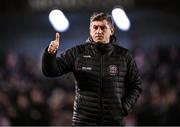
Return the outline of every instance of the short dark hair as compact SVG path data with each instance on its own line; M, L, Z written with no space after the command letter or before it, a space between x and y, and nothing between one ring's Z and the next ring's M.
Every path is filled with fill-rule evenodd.
M112 18L111 15L108 14L103 12L98 12L100 13L96 12L94 13L93 14L90 18L90 23L92 23L94 21L99 21L106 20L111 27L114 28L114 23Z

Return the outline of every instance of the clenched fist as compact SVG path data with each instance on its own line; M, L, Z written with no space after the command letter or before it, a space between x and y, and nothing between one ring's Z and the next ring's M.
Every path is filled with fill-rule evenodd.
M55 52L58 50L59 46L59 40L60 36L58 32L56 34L56 40L50 42L48 49L48 52L51 54L57 53Z

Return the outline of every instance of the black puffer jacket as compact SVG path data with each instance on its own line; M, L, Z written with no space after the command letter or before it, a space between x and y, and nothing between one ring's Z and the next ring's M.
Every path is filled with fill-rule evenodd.
M96 44L92 42L87 42L87 43L74 47L68 50L63 54L59 57L56 58L56 55L52 55L47 52L47 49L45 50L42 61L42 70L45 75L50 77L54 77L62 75L68 72L73 72L77 82L76 87L76 92L74 104L74 109L72 121L74 125L121 125L122 117L126 115L131 110L135 103L141 92L141 87L140 89L141 81L140 76L137 69L136 65L132 58L128 52L128 50L121 47L112 43L105 45Z

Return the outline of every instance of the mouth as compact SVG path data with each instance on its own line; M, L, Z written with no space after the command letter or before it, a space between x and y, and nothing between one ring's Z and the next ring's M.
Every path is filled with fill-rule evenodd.
M101 35L99 35L94 37L98 38L103 38L103 36Z

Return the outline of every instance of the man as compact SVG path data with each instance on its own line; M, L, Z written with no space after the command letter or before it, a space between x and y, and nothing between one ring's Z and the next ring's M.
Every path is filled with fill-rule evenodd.
M135 63L133 59L129 53L127 49L121 47L115 44L114 28L112 19L110 15L103 13L96 13L91 16L90 21L90 36L87 42L81 45L76 46L68 50L64 53L59 56L61 57L56 57L57 50L59 46L59 33L56 33L56 40L50 42L43 55L42 64L42 70L45 75L49 77L54 77L63 75L64 73L73 72L77 82L75 86L75 97L73 110L72 124L76 126L81 125L94 125L98 126L107 125L122 125L122 120L132 108L137 100L141 92L141 80Z

